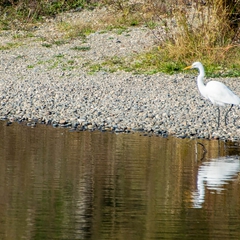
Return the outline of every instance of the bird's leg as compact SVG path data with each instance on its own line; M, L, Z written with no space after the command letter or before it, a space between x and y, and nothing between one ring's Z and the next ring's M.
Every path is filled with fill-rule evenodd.
M219 128L220 124L220 109L221 108L217 107L218 111L218 125L217 130Z
M227 116L228 114L231 110L233 106L233 104L231 104L231 106L227 112L226 111L225 120L225 125L227 125Z

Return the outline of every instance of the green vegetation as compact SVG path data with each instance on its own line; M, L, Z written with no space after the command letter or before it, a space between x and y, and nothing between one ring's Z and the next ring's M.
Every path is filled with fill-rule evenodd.
M119 59L116 62L116 57L109 59L102 64L105 69L107 65L111 71L122 70L149 74L159 72L173 73L178 72L185 66L190 64L195 61L201 61L206 68L206 74L211 77L222 76L240 76L240 45L239 41L240 33L240 26L239 22L240 14L240 1L220 0L210 0L204 5L196 3L189 7L183 3L176 6L175 2L171 1L147 1L149 5L145 6L146 11L142 15L142 19L156 37L158 44L158 48L154 48L148 52L138 54L126 59ZM128 1L121 0L115 4L115 8L119 11L130 13L131 12ZM109 0L113 5L115 1Z
M58 30L64 33L65 33L65 38L67 39L71 39L79 37L84 39L87 36L92 33L96 31L97 29L93 27L91 23L80 22L72 23L64 22L62 22L58 24Z
M175 23L178 30L175 34L172 34L173 30L172 26L167 22L166 25L170 30L170 32L165 40L160 45L159 54L166 56L170 59L180 63L183 61L191 64L194 61L199 60L211 70L210 72L212 75L217 72L219 67L224 70L231 69L235 65L235 74L240 76L240 71L239 69L237 74L237 68L240 69L240 60L239 44L236 43L237 35L239 35L239 28L233 27L230 13L235 9L228 9L229 5L223 0L213 0L212 2L208 1L206 6L197 6L189 11L185 8L183 8L179 11L174 12ZM238 5L238 9L240 10L240 5Z
M21 44L22 43L15 43L9 42L3 45L0 45L0 50L9 50L13 48L19 47Z
M45 65L49 71L50 70L53 69L58 68L64 71L65 70L71 70L77 67L76 60L75 58L71 59L70 59L63 54L57 54L53 56L54 57L46 60L39 59L39 60L36 64L32 65L28 65L27 67L28 69L32 69L36 67L41 65ZM20 55L19 57L21 57Z
M28 65L27 68L30 69L34 68L34 65Z
M107 14L101 15L94 23L90 21L86 22L60 22L57 27L60 32L64 33L64 37L60 40L56 38L55 42L47 43L43 43L41 46L50 47L54 44L59 45L64 44L70 39L80 37L84 39L86 36L96 31L103 33L107 31L113 31L118 34L127 33L130 26L146 25L152 32L158 43L158 47L154 47L151 51L133 55L123 58L116 56L99 63L88 64L91 73L99 70L115 71L120 70L131 71L135 73L141 73L152 74L160 71L172 74L180 71L185 66L190 64L195 61L201 61L206 67L207 75L212 76L240 76L240 45L239 41L240 35L240 0L205 0L206 4L202 5L197 1L191 1L192 5L187 5L182 2L178 4L173 0L166 1L162 0L157 1L153 0L138 1L118 0L103 0L99 1L93 0L48 1L42 0L37 1L31 0L0 0L0 30L25 28L24 27L37 21L41 21L45 18L54 16L59 13L73 9L77 10L87 8L90 12L93 8L104 6L108 9ZM10 49L14 44L10 43L4 46L0 46L0 50ZM72 50L84 51L88 51L89 47L76 47ZM15 35L15 40L22 37L19 35ZM31 37L34 36L30 33L25 35Z
M161 54L160 56L159 52L154 49L153 50L153 51L132 56L129 58L125 58L125 59L121 57L115 56L106 60L100 64L90 64L90 72L103 71L115 72L121 70L122 70L136 74L154 74L158 72L162 72L166 73L171 74L181 71L185 66L185 64L180 62L171 61L169 58L168 61L161 60Z
M0 7L1 13L3 13L1 18L0 23L4 28L8 28L13 27L12 19L19 20L24 23L28 23L34 21L41 20L45 16L49 17L50 16L54 16L62 12L70 10L70 9L83 8L94 6L94 1L86 0L69 0L49 1L41 0L37 1L33 0L0 0Z
M71 50L84 51L89 51L90 49L90 47L88 46L76 46L70 49L73 49Z
M47 43L43 43L42 46L48 48L52 47L52 44Z

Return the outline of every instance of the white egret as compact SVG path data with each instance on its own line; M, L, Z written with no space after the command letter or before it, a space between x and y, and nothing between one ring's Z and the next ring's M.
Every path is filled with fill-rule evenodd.
M216 81L211 81L204 85L203 80L205 73L203 65L199 62L195 62L190 66L184 68L184 70L189 69L193 69L195 68L199 70L199 74L197 78L197 83L199 91L204 98L209 99L212 103L213 105L217 105L218 107L218 126L219 128L220 115L220 111L219 106L225 106L225 104L231 104L231 105L230 109L226 112L225 119L225 125L227 125L227 115L234 105L239 105L240 103L240 98L231 91L227 86L220 82Z

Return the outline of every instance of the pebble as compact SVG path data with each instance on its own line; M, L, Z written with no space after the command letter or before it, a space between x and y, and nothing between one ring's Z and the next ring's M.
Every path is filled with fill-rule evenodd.
M225 127L224 118L227 108L221 108L221 125L217 130L217 110L211 103L200 96L196 83L196 72L192 75L181 74L169 75L159 73L152 75L136 75L128 72L120 71L111 73L103 70L89 75L84 66L87 62L104 60L106 56L116 56L121 48L121 55L125 56L152 44L148 31L142 28L129 30L128 36L115 34L111 32L102 34L97 32L89 35L85 40L90 47L90 51L82 52L70 50L82 44L81 39L73 40L61 45L53 45L49 48L43 47L41 41L31 42L9 50L1 50L0 69L1 73L0 82L0 119L8 122L15 121L19 122L31 120L28 125L32 127L37 123L47 124L56 127L66 127L73 131L93 130L98 129L103 132L112 131L119 133L128 132L143 132L143 135L151 136L154 134L165 137L171 135L181 138L193 138L240 140L240 110L238 106L234 106L228 117L229 124ZM240 96L239 78L214 79L224 83ZM75 66L67 67L69 61L75 62Z

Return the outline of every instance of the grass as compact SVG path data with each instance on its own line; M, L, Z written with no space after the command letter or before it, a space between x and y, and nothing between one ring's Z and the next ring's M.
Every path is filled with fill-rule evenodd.
M17 42L9 42L3 45L0 45L0 50L9 50L15 48L16 48L22 45L21 43Z
M99 21L99 24L92 31L101 29L103 31L115 31L115 33L120 34L127 32L129 26L144 24L151 30L158 40L158 48L153 48L151 51L134 55L130 57L121 59L116 56L110 59L107 59L101 63L93 64L91 72L101 70L116 71L120 70L129 71L136 73L152 74L158 72L162 72L172 74L181 71L185 66L190 64L195 61L201 61L206 67L206 74L209 76L240 76L240 60L239 45L234 44L234 39L237 34L231 27L228 8L224 8L224 4L223 0L213 0L205 6L195 5L195 7L189 9L184 5L180 5L178 9L174 9L170 0L168 4L163 1L157 6L141 6L136 8L127 1L122 0L116 1L109 0L104 3L109 4L114 10L114 15L103 16ZM144 13L141 16L137 13L139 9ZM156 1L147 1L154 5ZM85 32L80 29L76 32ZM165 34L162 33L164 28Z
M102 70L106 71L106 69L104 69L102 65L97 63L98 64L87 64L88 66L88 73L91 74L95 74L93 73L98 72Z
M41 60L40 58L36 64L32 65L28 65L27 67L28 69L32 69L36 67L36 66L43 65L47 66L48 71L49 70L53 69L58 68L64 71L68 70L68 71L73 69L77 67L76 59L69 59L63 54L57 54L52 57L52 58L45 60Z
M132 71L136 73L145 73L150 74L158 72L163 72L171 74L181 71L183 67L190 64L195 61L201 61L206 68L206 74L211 77L224 76L229 76L240 77L240 44L235 41L240 34L238 28L234 28L231 14L239 12L236 9L240 10L240 1L236 1L234 5L228 4L223 0L213 0L207 1L205 6L196 4L191 8L187 8L185 4L180 4L177 9L173 7L170 0L168 5L165 1L158 1L162 3L156 8L156 1L150 1L154 6L150 7L150 11L146 12L145 23L156 37L158 41L158 48L154 48L148 52L138 54L124 59L120 59L116 57L106 60L101 65L111 71L123 70L128 71ZM129 4L125 1L119 1L116 7L120 10L124 9L129 9ZM149 14L151 14L152 20L149 20Z
M84 39L85 38L90 34L96 31L97 29L98 28L94 28L91 23L87 23L79 21L74 23L64 22L60 22L58 25L58 30L64 33L66 39L71 39L75 38L80 37Z
M52 46L52 44L47 43L43 43L42 46L47 48L51 48Z
M20 34L15 34L13 35L13 39L21 39L30 38L34 37L34 34L30 32L26 32L28 33Z
M34 67L34 65L28 65L27 68L29 69L33 69Z
M157 72L162 72L171 74L179 72L186 66L195 61L201 61L206 68L208 76L240 76L240 46L238 40L240 35L239 31L239 23L240 1L214 0L206 0L206 4L202 5L193 1L191 7L182 3L176 4L175 0L163 1L148 0L135 2L124 0L103 0L99 1L89 0L49 1L41 0L37 1L25 0L17 1L0 1L0 9L2 13L0 17L0 27L2 30L7 29L13 29L40 21L45 17L50 17L67 10L79 8L94 8L96 5L108 7L108 11L93 18L89 21L76 21L72 22L62 21L58 23L57 29L65 35L62 39L56 39L51 44L43 42L42 46L47 47L64 44L71 39L78 38L86 39L88 35L96 31L103 33L111 31L117 34L127 33L130 27L145 25L150 29L156 38L158 47L154 47L149 51L122 58L117 56L107 59L100 63L87 64L91 73L102 70L109 71L115 71L122 70L137 73L153 74ZM72 50L81 51L87 51L91 49L86 46L76 46ZM0 47L0 50L10 49L16 45L10 43ZM21 39L21 36L16 34L14 39ZM31 37L31 33L25 35Z
M182 59L175 60L165 52L165 49L154 48L150 51L141 53L126 57L122 57L116 56L109 58L104 61L100 63L91 65L91 72L102 71L102 70L111 72L115 72L121 70L134 73L135 74L154 74L158 72L161 72L169 74L175 74L180 72L184 72L183 68L190 64L194 61L198 61L198 59L192 61L188 63L185 59L181 60ZM240 77L240 64L238 64L238 61L240 59L240 51L234 55L239 57L236 61L237 63L233 63L234 61L227 61L220 63L213 63L208 60L203 58L201 60L205 67L207 77Z
M38 21L41 21L44 17L55 16L58 14L71 9L90 8L97 4L90 0L85 0L53 1L49 1L41 0L37 1L33 0L19 0L13 1L9 0L0 0L0 10L1 14L0 23L0 27L3 29L10 29L16 26L21 27L23 22L24 24L31 23ZM11 21L14 19L16 21Z
M176 62L181 62L183 61L189 64L197 60L202 61L207 66L212 66L212 73L217 72L217 67L229 69L234 65L239 69L240 67L239 49L240 45L235 43L234 40L238 32L231 27L231 22L229 19L229 12L227 8L224 8L224 0L213 0L210 5L197 7L194 9L187 10L182 8L181 10L174 13L175 26L173 27L178 30L173 34L174 30L170 22L164 23L170 33L167 32L166 39L163 41L159 41L159 54L165 55ZM240 75L236 69L234 71L236 75Z
M134 14L127 15L123 15L122 12L114 13L116 12L108 12L102 12L104 13L97 16L96 15L97 20L93 17L92 16L92 20L87 22L82 20L76 20L75 22L71 22L63 21L58 24L58 30L63 33L65 34L65 38L68 39L72 39L80 37L81 38L85 38L90 34L99 31L102 33L113 31L118 34L120 35L125 32L127 32L129 27L134 26L138 26L143 23L142 17L141 19L139 15L139 14L134 13Z
M89 51L91 48L88 46L76 46L70 49L73 49L71 50L84 51Z
M159 52L154 53L155 50L151 51L153 52L148 52L134 55L134 56L129 57L125 58L116 56L110 58L106 60L101 63L90 65L91 72L101 71L102 70L111 72L115 72L121 70L129 72L133 72L135 74L154 74L158 72L162 72L170 74L172 74L176 73L180 71L185 67L184 63L176 62L168 60L169 61L161 61L161 56L157 53Z

